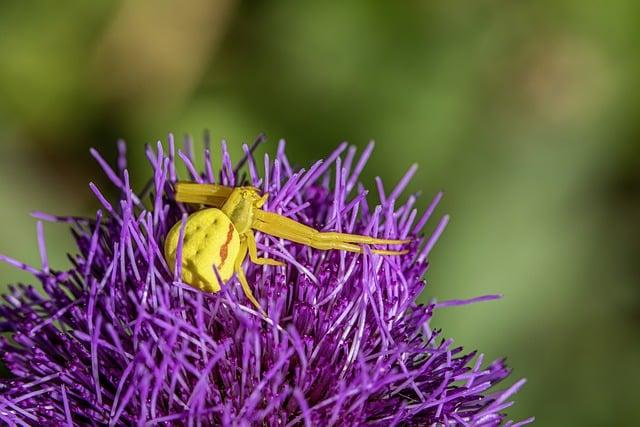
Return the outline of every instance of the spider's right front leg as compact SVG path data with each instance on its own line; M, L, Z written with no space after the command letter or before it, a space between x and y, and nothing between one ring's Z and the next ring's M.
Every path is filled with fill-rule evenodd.
M383 239L360 235L334 232L322 232L286 217L257 209L256 216L252 227L257 230L271 235L322 250L343 250L358 253L364 252L360 244L377 245L402 245L410 242L410 240ZM408 253L407 249L400 250L380 249L372 248L371 253L382 255L402 255Z

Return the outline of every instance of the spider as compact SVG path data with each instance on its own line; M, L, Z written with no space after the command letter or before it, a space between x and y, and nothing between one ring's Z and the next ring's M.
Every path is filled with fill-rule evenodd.
M236 273L246 297L264 314L252 292L241 265L248 254L253 263L261 265L282 266L283 262L258 256L254 230L321 250L342 250L359 253L364 253L361 244L380 245L403 245L411 240L382 239L361 235L332 232L322 232L283 216L262 209L268 198L268 194L260 195L259 189L252 187L231 187L213 184L203 184L188 182L177 182L174 200L179 202L212 206L196 211L187 217L183 236L181 272L183 282L203 291L214 293L220 291L220 278L224 283ZM170 267L174 271L182 221L178 221L167 234L164 247L165 257ZM371 249L371 253L383 255L405 255L409 250Z

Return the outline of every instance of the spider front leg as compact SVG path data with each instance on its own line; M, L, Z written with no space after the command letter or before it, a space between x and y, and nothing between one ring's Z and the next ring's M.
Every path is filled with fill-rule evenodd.
M258 210L256 213L256 219L252 226L255 229L271 235L316 248L322 250L330 250L335 249L359 253L363 253L363 248L357 244L382 245L388 245L405 244L411 241L409 240L381 239L367 236L343 233L331 232L321 232L313 228L297 222L289 218L285 217L269 212ZM382 255L402 255L408 253L408 250L398 250L372 249L371 253Z
M178 202L196 204L202 204L217 207L221 207L229 197L233 190L233 188L215 184L201 184L190 182L177 182L175 188L175 200Z
M281 266L285 265L284 263L273 259L265 258L259 258L257 254L257 245L253 231L249 230L245 233L246 238L246 242L250 258L251 261L256 264L261 265Z

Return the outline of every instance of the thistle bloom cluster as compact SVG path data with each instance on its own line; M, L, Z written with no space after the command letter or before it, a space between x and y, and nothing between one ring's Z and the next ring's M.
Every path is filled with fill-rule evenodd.
M214 174L209 148L204 151L204 173L198 173L189 143L178 155L193 181L235 186L252 185L271 195L264 208L320 229L391 238L412 238L408 254L396 257L333 251L321 251L258 233L258 250L287 264L282 267L245 264L246 276L269 319L263 318L244 296L235 277L216 294L203 293L180 282L161 256L167 230L196 207L176 203L171 196L177 178L174 142L170 136L168 146L146 147L154 175L143 192L135 193L130 187L124 143L120 143L117 167L112 168L96 151L91 152L122 196L113 204L95 184L89 186L102 206L95 218L59 217L36 212L42 265L35 268L0 254L0 259L31 273L42 283L43 293L27 285L12 286L0 302L0 354L11 376L0 381L0 424L19 425L299 425L499 425L506 421L504 412L523 380L496 391L494 387L510 374L502 360L484 365L483 356L465 352L428 325L435 308L464 303L457 301L420 305L415 302L423 290L428 256L447 221L443 218L429 238L421 233L439 201L439 194L423 215L414 208L416 197L411 195L402 203L400 196L415 171L413 167L390 193L377 181L380 206L368 205L367 192L357 180L372 150L371 145L358 157L355 148L342 145L327 158L305 170L292 168L281 142L274 159L266 156L260 164L246 145L244 158L234 166L223 143L221 172ZM77 254L70 257L72 268L57 272L48 264L42 221L68 222L77 243Z

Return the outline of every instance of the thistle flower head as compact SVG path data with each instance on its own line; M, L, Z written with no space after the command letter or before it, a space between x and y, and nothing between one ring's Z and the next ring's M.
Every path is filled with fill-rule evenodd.
M523 381L497 391L493 390L510 372L501 359L485 366L483 356L465 352L428 325L435 308L464 303L459 301L419 305L415 301L423 290L428 255L447 222L444 216L431 236L421 234L440 198L439 194L423 214L413 208L417 197L399 198L416 169L412 168L390 193L377 181L380 205L372 206L358 180L373 146L356 158L356 149L343 144L326 159L313 164L308 170L292 168L281 143L273 160L267 155L260 164L246 145L244 158L234 166L223 143L221 171L214 175L210 150L205 148L203 174L197 170L190 146L176 153L194 181L235 186L249 184L271 194L264 208L319 229L412 240L409 254L396 257L318 250L258 233L258 251L286 262L285 267L259 266L246 262L244 268L252 290L270 317L266 320L246 300L235 277L213 295L184 285L163 258L162 249L167 231L194 207L176 203L171 196L177 179L175 146L170 136L167 149L160 144L145 151L154 173L146 189L136 194L130 187L123 142L115 169L96 152L91 151L121 195L120 200L110 202L95 184L89 185L102 207L94 218L60 217L37 213L39 220L69 223L78 245L69 271L56 271L48 264L41 222L37 222L42 265L34 268L2 255L1 259L33 274L42 283L43 293L27 285L12 286L0 302L0 332L9 333L0 342L0 352L12 378L0 380L0 422L12 425L52 424L157 425L190 424L215 425L497 425L505 421L504 410Z

